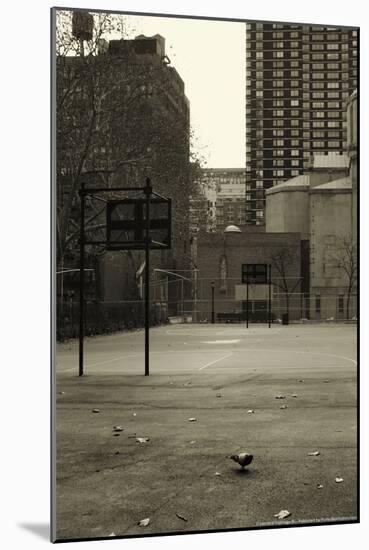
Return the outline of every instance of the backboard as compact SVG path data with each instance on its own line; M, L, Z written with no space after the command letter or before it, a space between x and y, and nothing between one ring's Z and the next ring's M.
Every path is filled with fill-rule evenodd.
M109 250L140 250L145 249L146 227L146 198L130 198L132 199L109 200L107 203L106 214L106 225L107 231L106 248ZM162 198L155 197L150 200L150 249L169 249L171 246L171 200Z

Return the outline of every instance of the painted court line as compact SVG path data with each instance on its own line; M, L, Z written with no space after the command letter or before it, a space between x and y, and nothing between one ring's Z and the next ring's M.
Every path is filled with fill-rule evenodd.
M231 354L228 354L211 362L210 362L199 368L199 370L202 370L210 366L223 360L232 356L233 354L234 353L229 353Z

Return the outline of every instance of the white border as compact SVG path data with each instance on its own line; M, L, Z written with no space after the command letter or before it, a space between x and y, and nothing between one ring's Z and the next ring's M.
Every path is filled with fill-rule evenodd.
M1 302L2 336L1 359L2 368L1 415L4 427L2 431L2 470L1 501L3 505L1 536L4 548L25 548L32 550L48 543L19 524L46 524L49 520L49 211L50 204L49 137L49 8L54 4L47 0L28 2L22 0L2 6L2 70L1 103L3 110L1 129L2 139L2 233ZM123 1L71 0L60 4L70 7L101 8L106 9L256 19L361 26L361 117L362 125L361 208L363 213L368 202L368 171L365 152L369 150L367 125L368 119L368 35L369 19L365 12L365 2L358 0L348 2L312 0L304 3L290 0L247 2L214 0L210 3L203 0L129 0ZM338 550L354 544L356 548L363 548L368 529L368 424L369 410L367 364L362 360L361 379L362 435L361 446L362 524L355 525L240 532L224 534L139 539L78 544L81 549L92 543L96 549L108 544L112 547L162 549L208 546L217 549L230 544L261 548L305 549L322 548L330 543ZM362 318L368 308L368 294L362 282L361 297ZM361 239L364 244L368 228L368 216L362 220ZM362 281L366 281L367 261L362 246ZM367 345L363 336L361 344L363 357L368 358ZM362 335L366 333L367 323L362 320Z

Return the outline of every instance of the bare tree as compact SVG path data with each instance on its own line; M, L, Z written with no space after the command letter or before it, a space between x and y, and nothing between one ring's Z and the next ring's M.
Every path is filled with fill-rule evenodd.
M296 250L290 247L283 247L274 252L271 256L272 266L278 275L277 279L273 280L273 284L282 290L285 296L286 306L286 312L289 316L290 300L291 296L301 282L301 277L292 277L288 274L291 272L291 268L298 258Z
M351 236L339 236L336 240L336 253L331 257L336 264L336 267L340 270L347 284L346 316L348 320L350 316L350 305L353 292L357 284L357 250Z
M180 84L175 72L168 59L155 63L143 62L130 48L124 48L113 55L101 51L102 38L123 38L126 26L126 16L110 14L93 14L95 23L93 37L86 45L85 56L81 55L81 44L73 36L71 30L71 12L59 11L57 29L57 137L58 213L57 235L59 264L63 264L63 259L66 254L74 255L78 238L78 193L82 180L108 188L117 184L142 184L145 175L151 175L156 191L172 198L174 215L172 226L174 239L173 247L180 256L181 242L187 238L188 231L189 195L192 182L189 151L191 135L188 121L177 116L174 92L171 98L171 88ZM105 232L104 210L97 201L89 200L86 206L86 232ZM137 256L136 269L140 262L139 255L129 254L131 263Z

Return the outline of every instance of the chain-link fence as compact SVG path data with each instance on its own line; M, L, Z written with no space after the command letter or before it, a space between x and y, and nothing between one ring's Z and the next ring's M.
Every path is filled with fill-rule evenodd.
M152 281L150 301L150 325L154 326L167 323L194 323L243 322L247 320L251 323L255 322L291 322L303 320L320 321L340 321L357 320L357 294L349 296L345 292L316 293L310 296L302 292L283 291L281 282L275 280L269 285L249 285L249 289L238 279L201 279L192 273L192 277L163 278ZM112 302L104 301L87 301L85 311L85 335L105 334L118 331L136 329L144 326L144 295L141 300ZM57 304L57 340L79 337L79 303L70 299ZM288 289L301 283L296 278L288 282Z

